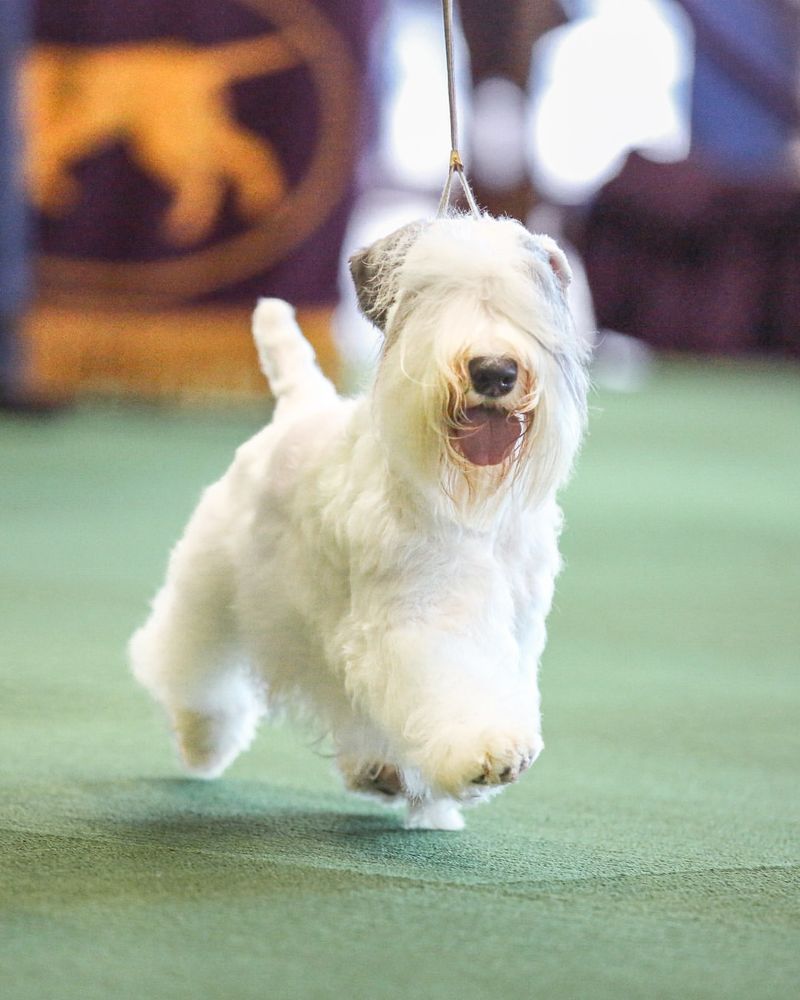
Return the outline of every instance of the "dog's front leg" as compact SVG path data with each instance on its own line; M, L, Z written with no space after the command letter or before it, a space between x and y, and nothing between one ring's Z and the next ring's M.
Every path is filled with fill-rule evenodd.
M385 732L402 768L418 772L431 794L466 800L479 796L484 790L514 782L530 765L542 749L539 718L539 700L535 676L520 659L520 652L511 634L474 635L449 632L440 626L416 621L378 633L373 629L361 629L350 643L346 666L346 682L350 698Z

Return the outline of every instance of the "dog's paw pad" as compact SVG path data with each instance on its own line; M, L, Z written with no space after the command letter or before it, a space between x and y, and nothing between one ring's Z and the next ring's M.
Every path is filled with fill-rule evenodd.
M347 785L350 790L362 793L373 794L377 793L388 798L400 795L403 791L402 777L398 768L391 764L379 763L360 769L354 773L346 774Z
M402 790L402 782L400 774L397 768L394 765L384 764L382 765L376 765L368 771L368 779L372 788L382 794L389 796L399 795Z
M495 786L513 783L531 766L540 751L541 747L505 753L500 756L488 752L481 763L481 772L473 777L469 783L476 786Z

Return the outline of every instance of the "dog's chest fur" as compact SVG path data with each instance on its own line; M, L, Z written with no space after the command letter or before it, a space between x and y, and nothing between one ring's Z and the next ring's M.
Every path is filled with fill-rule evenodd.
M269 428L244 445L221 485L241 493L242 507L232 531L234 563L239 569L242 593L260 592L260 598L240 603L243 631L260 633L258 618L268 622L271 630L282 626L327 636L340 635L355 606L359 622L369 621L376 630L392 626L394 620L447 623L447 627L474 635L492 656L492 637L512 635L519 641L527 637L532 623L546 617L559 564L557 541L561 515L555 503L527 512L509 505L486 531L468 528L427 505L426 497L391 473L391 460L373 431L367 400L342 402L294 422L287 429ZM326 658L339 655L329 642Z

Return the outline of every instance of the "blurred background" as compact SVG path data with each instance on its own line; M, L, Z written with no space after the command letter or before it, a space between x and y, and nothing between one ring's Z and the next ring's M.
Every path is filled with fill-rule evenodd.
M345 379L374 354L373 334L357 316L343 263L351 250L410 218L433 213L449 160L447 107L440 4L435 0L228 0L210 5L191 0L5 0L2 15L2 206L0 210L0 376L6 410L30 410L86 396L222 400L262 393L249 344L248 315L256 295L279 295L294 302L328 372ZM463 154L481 204L496 214L510 214L569 243L577 266L576 307L581 322L611 333L599 338L598 375L621 387L635 387L652 349L705 354L794 358L800 353L798 75L800 12L793 0L544 0L536 2L465 0L460 5L457 68Z

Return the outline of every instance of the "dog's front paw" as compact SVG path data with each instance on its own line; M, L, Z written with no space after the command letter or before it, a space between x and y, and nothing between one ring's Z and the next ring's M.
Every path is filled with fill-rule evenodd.
M481 761L481 771L471 779L470 784L477 786L486 786L510 784L516 781L532 764L542 749L541 741L539 747L531 747L494 750L487 753Z
M519 737L502 734L478 741L469 748L457 753L450 752L434 770L434 784L445 792L462 800L479 797L483 791L501 788L516 781L534 762L543 748L542 737L530 735Z

